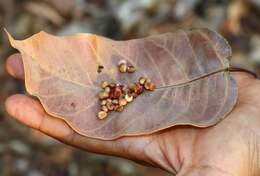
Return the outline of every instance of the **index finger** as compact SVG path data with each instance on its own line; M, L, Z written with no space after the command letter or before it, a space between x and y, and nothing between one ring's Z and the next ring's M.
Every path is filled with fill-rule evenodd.
M15 54L14 54L8 57L6 63L6 69L9 74L14 77L18 79L24 79L24 70L23 65L22 58L21 54L17 53Z

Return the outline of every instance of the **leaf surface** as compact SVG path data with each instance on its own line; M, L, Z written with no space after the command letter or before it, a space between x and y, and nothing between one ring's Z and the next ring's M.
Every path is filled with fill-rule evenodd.
M237 99L237 84L228 71L231 54L231 49L225 39L215 32L205 29L195 29L193 30L180 30L174 33L170 33L139 39L124 41L117 41L91 34L79 34L63 37L58 37L42 32L22 41L15 40L9 35L10 43L21 52L24 64L26 88L29 93L39 98L47 113L55 117L64 119L77 133L86 136L106 140L110 140L125 136L149 134L177 125L191 125L199 127L207 127L215 124L222 119L233 109ZM95 116L99 110L98 94L100 82L104 80L124 84L137 81L140 76L151 78L158 88L152 92L146 92L138 97L121 113L113 112L104 120L100 120ZM134 74L122 74L118 72L117 63L123 59L134 65L137 70ZM105 66L102 72L98 74L97 69L99 65Z

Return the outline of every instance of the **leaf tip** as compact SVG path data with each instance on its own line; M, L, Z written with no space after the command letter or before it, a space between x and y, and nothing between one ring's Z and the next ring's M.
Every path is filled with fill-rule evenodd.
M4 30L12 47L16 48L15 47L15 40L12 36L5 27Z

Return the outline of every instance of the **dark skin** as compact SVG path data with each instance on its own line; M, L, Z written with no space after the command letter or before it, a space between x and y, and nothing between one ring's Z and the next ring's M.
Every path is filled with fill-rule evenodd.
M65 143L91 152L122 157L150 166L157 167L180 176L254 176L260 175L260 85L260 81L256 79L253 75L243 72L231 72L237 82L239 92L237 104L232 112L223 120L215 126L207 128L199 128L188 126L173 127L163 131L150 135L134 137L125 137L112 141L106 141L98 140L82 136L73 131L63 120L55 118L47 114L38 101L27 96L19 94L13 95L7 99L5 104L7 112L13 117L22 123L32 128L40 131L52 137ZM8 58L6 65L8 73L18 79L24 79L24 75L21 57L19 54L14 54Z

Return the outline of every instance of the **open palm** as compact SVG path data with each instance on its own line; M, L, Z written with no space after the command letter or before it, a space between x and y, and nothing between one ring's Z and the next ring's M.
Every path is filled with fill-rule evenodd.
M117 156L133 160L140 163L156 167L159 167L172 173L178 173L178 176L204 176L208 175L213 176L236 175L258 175L259 170L260 154L260 81L247 73L237 72L232 74L237 81L239 93L238 98L238 103L232 112L222 121L213 127L205 128L199 128L187 126L175 127L150 135L135 137L125 137L112 141L106 141L98 140L82 136L73 131L64 121L53 117L46 113L38 101L30 97L23 95L13 95L6 100L6 109L10 115L26 125L30 127L38 130L65 143L88 151L109 155ZM20 79L24 78L21 56L17 53L8 58L6 67L9 73L13 76Z

